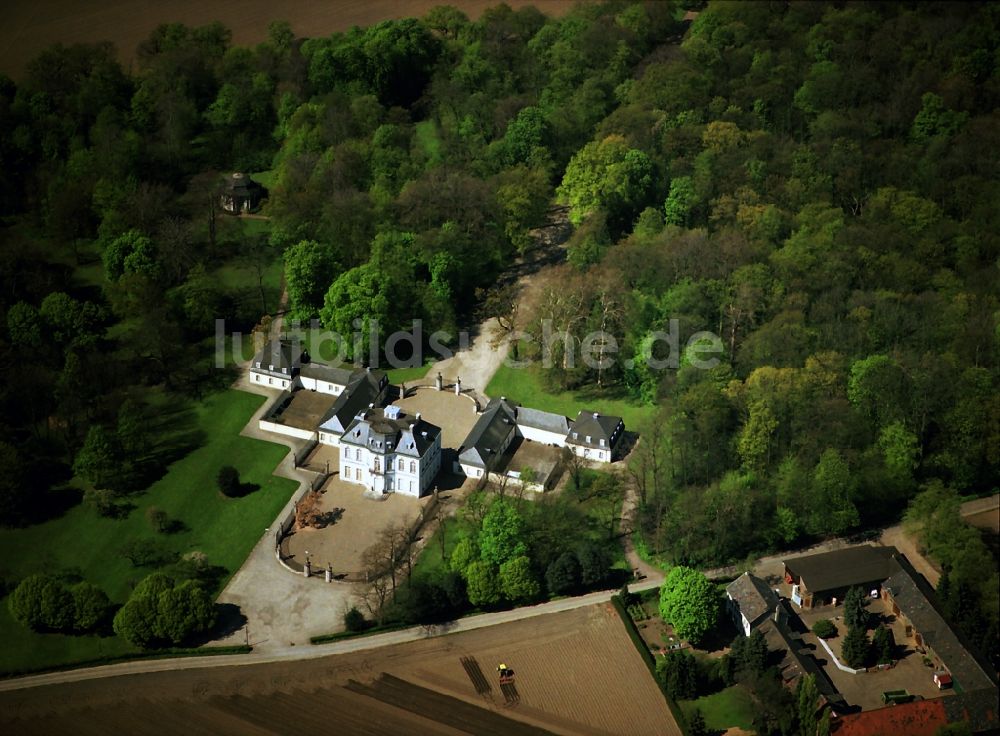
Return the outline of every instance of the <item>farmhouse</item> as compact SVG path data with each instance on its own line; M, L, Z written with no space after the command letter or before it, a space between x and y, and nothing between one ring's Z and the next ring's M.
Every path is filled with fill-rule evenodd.
M429 488L440 470L441 460L441 431L439 427L422 420L419 414L413 417L403 414L397 406L388 406L383 409L370 409L357 416L348 426L340 439L341 454L340 463L340 476L343 480L363 485L377 493L398 492L405 495L421 497Z
M899 553L895 547L875 547L867 545L799 557L783 561L785 581L792 586L791 600L804 609L841 602L849 588L860 587L867 593L878 590L882 582L898 569L892 558Z
M764 581L748 572L744 572L741 576L727 586L726 591L728 608L736 626L743 631L745 636L750 636L752 630L765 620L778 604L778 597L767 585Z
M254 212L259 208L261 202L266 195L266 190L258 183L254 181L246 174L240 172L236 172L227 177L222 194L220 196L220 202L223 210L232 214L244 214Z
M951 680L956 688L966 691L991 689L996 693L996 678L989 665L981 661L944 619L940 612L934 591L896 548L863 545L831 552L784 560L786 582L792 585L792 601L804 609L840 602L849 588L860 587L872 597L879 597L904 626L905 634L919 652L928 657L941 682L946 683Z

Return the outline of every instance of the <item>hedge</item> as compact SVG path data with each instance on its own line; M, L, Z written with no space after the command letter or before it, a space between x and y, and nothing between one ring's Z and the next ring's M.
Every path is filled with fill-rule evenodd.
M625 608L618 594L612 596L611 601L621 620L633 644L640 654L665 700L677 723L683 727L686 721L681 711L668 695L663 684L657 675L655 658L639 632L633 620Z
M328 643L342 640L368 636L380 633L384 633L413 627L417 625L412 623L397 623L395 624L388 624L381 626L376 626L360 631L353 632L349 631L345 631L322 635L314 636L310 638L310 643L316 645Z

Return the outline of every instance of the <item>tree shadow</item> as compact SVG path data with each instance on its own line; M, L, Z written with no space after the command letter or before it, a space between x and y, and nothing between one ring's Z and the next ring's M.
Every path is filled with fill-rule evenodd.
M182 533L190 530L190 527L183 521L179 519L169 519L164 525L162 529L162 533L172 535Z
M260 489L261 485L253 483L240 483L228 493L222 495L227 498L242 498L251 494Z
M249 621L238 605L228 603L215 604L216 620L215 625L207 631L191 636L186 644L192 647L200 647L219 639L231 637L245 627ZM241 639L236 645L245 643Z

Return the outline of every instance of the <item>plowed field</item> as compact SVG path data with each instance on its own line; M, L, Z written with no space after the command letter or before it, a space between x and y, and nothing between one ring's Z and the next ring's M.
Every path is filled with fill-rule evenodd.
M143 674L0 693L0 733L24 734L195 733L230 734L318 733L357 734L494 734L512 736L549 733L572 734L657 734L668 736L682 733L610 604L605 604L374 650L301 661ZM495 669L502 661L515 671L514 683L500 687Z

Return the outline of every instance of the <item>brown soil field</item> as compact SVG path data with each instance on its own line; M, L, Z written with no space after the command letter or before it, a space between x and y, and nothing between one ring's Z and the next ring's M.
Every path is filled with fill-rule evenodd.
M543 734L681 734L671 712L609 603L545 615L496 626L367 651L299 661L141 674L0 693L0 732L21 734L192 733L232 734L315 733L360 734ZM515 671L514 685L500 686L494 668L502 661Z
M199 0L13 0L4 3L4 22L0 28L0 72L19 80L29 61L45 48L55 43L67 44L110 40L117 46L121 60L128 67L138 45L162 22L179 22L195 26L220 21L232 30L234 45L252 45L265 39L268 25L272 20L287 20L298 37L320 37L355 26L365 26L387 19L422 16L436 5L451 4L460 8L471 18L477 18L485 8L499 4L499 0L334 0L218 0L211 2ZM533 4L549 16L562 15L575 3L571 0L505 0L513 8Z

